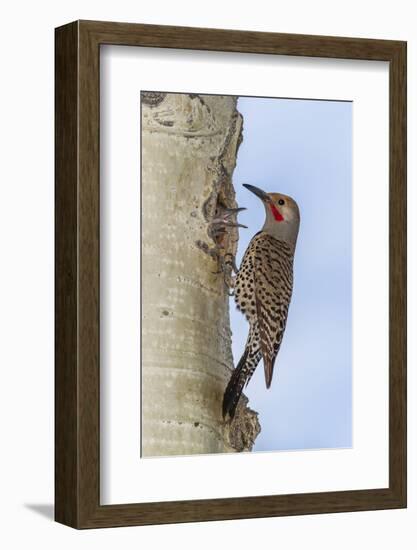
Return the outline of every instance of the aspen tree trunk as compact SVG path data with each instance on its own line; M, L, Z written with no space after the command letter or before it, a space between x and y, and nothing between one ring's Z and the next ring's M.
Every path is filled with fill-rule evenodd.
M143 92L141 97L142 115L142 372L141 380L142 410L142 456L151 456L202 454L250 450L260 429L256 413L247 408L247 398L242 398L234 423L224 422L221 415L223 393L233 367L228 293L221 274L214 274L218 269L218 262L195 243L202 242L212 248L215 244L207 232L218 205L236 206L231 178L241 137L242 118L236 109L237 97ZM225 252L235 252L238 233L235 229L223 242Z

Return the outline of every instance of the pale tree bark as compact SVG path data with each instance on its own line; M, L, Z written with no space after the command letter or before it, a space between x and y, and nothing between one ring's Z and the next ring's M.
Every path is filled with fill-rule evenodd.
M142 374L142 456L200 454L250 450L260 429L256 413L247 408L247 398L242 399L233 424L223 421L221 411L223 393L233 367L228 292L221 274L216 274L218 263L208 252L215 244L208 234L209 225L219 205L236 206L231 178L241 137L242 119L236 108L237 97L217 96L144 92L141 97L142 107ZM235 229L223 240L224 252L235 252L238 235Z

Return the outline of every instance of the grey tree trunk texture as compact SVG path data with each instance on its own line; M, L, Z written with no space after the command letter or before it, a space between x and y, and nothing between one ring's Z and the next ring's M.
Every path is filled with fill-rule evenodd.
M247 399L243 397L233 423L224 422L221 413L222 397L233 367L228 293L221 274L215 274L219 264L209 253L215 244L208 234L209 225L219 205L236 206L231 178L241 137L242 119L236 108L237 97L143 92L141 96L142 118L142 343L142 456L191 455L250 450L260 429L257 414L247 407ZM223 239L224 252L235 252L238 234L234 231Z

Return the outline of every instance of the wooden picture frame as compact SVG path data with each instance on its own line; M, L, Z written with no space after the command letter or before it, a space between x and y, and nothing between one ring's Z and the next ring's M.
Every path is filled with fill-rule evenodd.
M77 528L92 528L340 512L406 507L406 42L331 37L86 21L77 21L56 29L56 165L56 344L55 396L56 480L55 521ZM99 447L100 443L99 264L99 66L100 46L105 44L298 56L388 61L389 65L390 96L389 161L390 199L389 278L389 488L378 489L251 497L114 505L100 505L100 486Z

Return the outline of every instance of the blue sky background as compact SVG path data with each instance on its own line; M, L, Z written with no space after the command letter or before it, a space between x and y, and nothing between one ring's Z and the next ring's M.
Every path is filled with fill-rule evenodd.
M250 183L270 192L280 192L292 196L300 206L301 222L295 258L295 282L286 331L277 359L271 389L266 391L262 362L244 393L251 399L249 405L258 412L262 429L254 447L254 451L348 447L352 446L352 395L351 308L352 222L352 102L281 99L239 98L238 109L244 117L243 141L240 147L233 179L239 205L249 208L238 217L250 229L241 229L237 259L238 266L251 237L263 226L264 209L259 199L242 187L242 183ZM233 352L236 365L243 351L249 325L237 310L231 297L231 323L233 334Z

